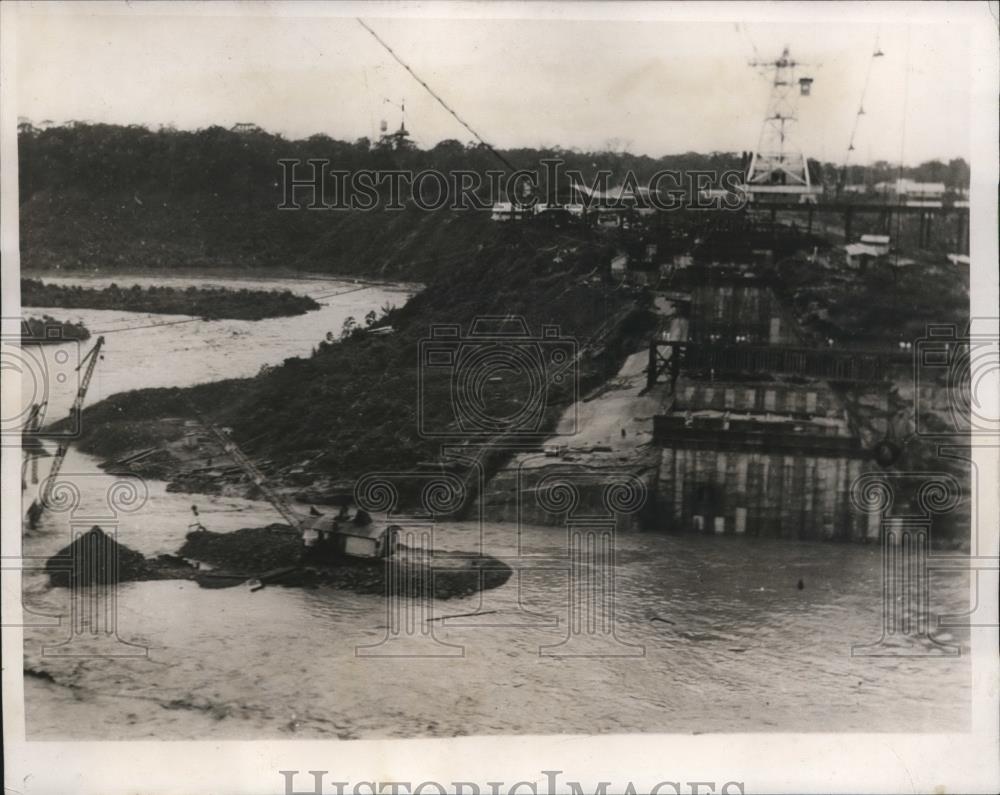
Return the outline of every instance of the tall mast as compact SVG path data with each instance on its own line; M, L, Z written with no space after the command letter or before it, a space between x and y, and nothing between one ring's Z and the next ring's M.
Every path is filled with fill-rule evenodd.
M807 158L796 137L799 98L811 94L812 78L799 76L798 70L805 65L794 60L787 45L777 59L767 61L755 60L750 62L751 66L767 70L770 78L771 88L757 146L751 158L745 184L752 194L755 188L771 189L759 192L808 194L813 191Z
M104 337L99 335L94 346L78 365L77 370L87 365L82 377L69 416L78 426L83 405L104 341ZM41 512L48 504L51 493L64 461L68 448L68 443L63 442L58 447L48 475L42 486L42 490L38 500L29 507L29 521L33 526Z

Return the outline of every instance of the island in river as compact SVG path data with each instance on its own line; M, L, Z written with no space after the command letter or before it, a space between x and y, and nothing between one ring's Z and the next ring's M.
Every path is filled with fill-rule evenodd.
M258 320L266 318L300 315L319 308L320 304L310 296L284 291L272 291L243 289L235 290L218 287L189 287L185 289L156 285L145 287L136 284L126 289L114 283L105 288L96 288L48 283L37 279L21 279L21 302L23 306L101 309L153 313L191 315L208 319L225 319Z

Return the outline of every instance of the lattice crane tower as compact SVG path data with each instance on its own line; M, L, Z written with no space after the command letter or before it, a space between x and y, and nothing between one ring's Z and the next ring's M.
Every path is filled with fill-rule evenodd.
M756 150L751 155L746 177L746 189L751 200L767 196L777 200L790 200L797 196L800 202L814 202L821 188L812 184L807 158L797 137L798 108L800 97L810 95L813 78L797 75L798 70L806 65L793 60L786 45L778 59L767 61L753 60L750 65L767 70L771 81L771 91Z

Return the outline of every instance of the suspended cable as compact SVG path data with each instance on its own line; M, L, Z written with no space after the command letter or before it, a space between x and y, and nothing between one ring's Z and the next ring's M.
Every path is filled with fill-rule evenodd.
M402 66L406 69L417 82L471 134L509 169L513 171L517 170L505 157L490 144L463 119L422 79L412 69L379 35L360 18L356 18L358 23Z
M865 113L864 106L870 81L873 66L876 58L885 56L879 45L879 34L877 31L872 54L869 59L862 91L858 110L855 115L842 169L841 185L846 182L851 152L855 150L855 142L861 118Z
M909 81L911 65L910 58L911 31L908 25L907 32L904 79L903 104L901 121L899 161L897 175L897 195L901 201L902 194L898 190L903 177L906 127L907 123ZM894 256L894 272L898 273L899 257L899 245L901 241L901 234L902 212L896 212L896 242Z
M327 294L312 296L313 300L317 300L344 295L364 290L372 289L374 285L367 285L363 286Z
M753 61L758 62L761 60L759 51L750 35L749 31L745 23L739 22L736 25L737 32L742 34L750 46L753 54Z
M371 139L374 144L376 133L376 128L374 120L374 116L371 103L371 95L367 77L367 70L362 66L362 73L364 82L366 97L369 113L370 121Z
M95 334L105 335L119 332L132 331L151 328L176 325L194 322L201 322L204 318L191 318L180 320L134 326L130 326L91 332Z

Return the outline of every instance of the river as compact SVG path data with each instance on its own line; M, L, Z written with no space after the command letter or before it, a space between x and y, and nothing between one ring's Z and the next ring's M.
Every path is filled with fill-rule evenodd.
M71 596L35 571L24 576L27 624L25 643L27 730L30 739L255 739L305 737L352 738L531 733L811 731L967 730L971 689L968 632L940 633L939 640L960 646L960 658L937 656L928 642L897 638L895 648L909 656L852 657L852 644L872 643L881 636L881 555L878 547L727 537L619 533L614 571L616 638L597 656L548 656L567 635L567 570L541 568L538 561L567 559L567 532L553 527L522 527L487 521L482 527L474 523L444 523L434 528L435 542L448 549L472 549L482 533L485 553L503 557L524 553L524 570L496 591L433 604L434 617L481 612L480 616L432 622L434 638L422 634L408 656L388 657L386 600L324 588L202 589L190 581L131 582L117 588L117 644L100 648L123 656L59 656L55 645L76 636L44 615L68 615ZM328 298L322 309L304 316L255 322L207 321L139 328L179 318L84 310L28 310L83 321L94 330L130 327L128 332L110 333L87 403L137 387L180 385L251 374L292 355L306 355L328 330L337 333L345 317L406 300L408 290L381 287ZM226 531L278 520L268 504L230 498L168 493L163 482L146 481L147 498L136 511L119 515L118 541L147 555L175 552L182 542L195 501L209 530ZM70 541L70 520L97 514L116 479L101 472L95 459L71 449L62 473L81 490L76 514L50 512L24 542L25 556L48 557ZM961 613L969 604L967 575L943 574L932 577L932 612ZM351 284L277 280L268 285L321 295L351 289ZM71 393L53 395L52 406L68 406ZM69 650L94 650L91 638ZM183 284L208 284L210 279L183 279ZM115 276L120 285L139 280Z

